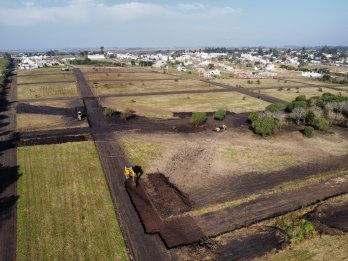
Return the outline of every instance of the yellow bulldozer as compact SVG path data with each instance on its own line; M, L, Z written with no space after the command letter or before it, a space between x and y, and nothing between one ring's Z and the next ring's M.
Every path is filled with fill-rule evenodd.
M220 126L213 129L214 132L222 132L226 130L227 130L227 126L224 124Z
M126 179L130 178L132 179L132 183L135 184L137 183L139 178L142 174L143 172L141 168L142 167L136 166L125 166L124 171L124 173L126 177Z

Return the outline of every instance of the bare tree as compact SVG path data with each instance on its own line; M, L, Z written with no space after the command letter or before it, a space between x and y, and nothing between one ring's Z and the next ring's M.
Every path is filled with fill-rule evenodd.
M306 110L302 108L296 108L290 113L289 117L295 121L297 125L299 125L302 119L303 122L305 119L306 114Z

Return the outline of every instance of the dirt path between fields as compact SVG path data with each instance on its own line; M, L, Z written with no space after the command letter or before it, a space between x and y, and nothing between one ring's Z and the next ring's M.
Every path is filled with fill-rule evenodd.
M130 200L125 188L125 178L123 174L123 169L126 164L125 158L123 156L122 151L117 142L110 140L111 133L104 132L92 135L95 143L104 172L112 199L120 224L121 229L131 258L135 260L169 260L173 259L169 251L167 250L158 236L145 234L140 220ZM92 130L103 131L107 131L108 124L96 99L92 98L83 98L86 108L91 126ZM93 94L87 82L79 69L74 69L82 97L93 97Z
M13 102L16 101L16 77L14 74L5 88L4 93L5 100L1 101L0 110L0 260L12 261L16 260L16 221L16 203L18 198L17 193L17 187L16 183L19 176L18 171L15 141L16 117L15 107Z

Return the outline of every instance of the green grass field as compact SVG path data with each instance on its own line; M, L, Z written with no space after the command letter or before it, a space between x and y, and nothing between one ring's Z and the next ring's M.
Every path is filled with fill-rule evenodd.
M213 85L202 82L195 80L177 80L179 81L171 80L160 80L158 81L147 81L113 82L99 82L95 81L90 83L91 86L95 95L114 94L124 93L155 92L170 92L175 91L196 90L200 90L221 89Z
M18 148L18 160L21 176L18 182L17 237L17 260L128 260L127 253L122 235L116 217L113 206L96 150L92 142L80 142L51 145L43 145Z
M78 96L78 90L75 82L70 82L72 83L57 83L41 84L19 85L17 91L19 101L20 100L40 98L61 97L67 97Z
M60 73L48 75L35 75L35 74L28 76L23 77L19 77L17 78L18 84L35 83L46 82L50 82L69 81L76 81L74 74L70 72L60 72Z
M331 89L323 88L322 87L322 91L319 91L319 88L315 87L311 88L307 88L291 89L290 90L284 89L281 91L274 89L260 90L260 93L286 101L290 101L294 100L297 96L301 95L305 95L308 98L315 96L321 96L322 94L327 92L330 93L338 95L340 93L342 93L342 95L346 95L347 93L343 91L336 91Z
M258 99L235 92L230 92L226 93L213 93L191 94L181 94L157 96L131 97L112 97L103 99L102 103L104 107L111 107L119 110L123 110L126 108L133 108L137 113L139 115L158 118L168 118L172 117L172 112L194 112L198 111L211 112L222 108L237 113L244 112L248 112L256 110L263 110L269 103Z

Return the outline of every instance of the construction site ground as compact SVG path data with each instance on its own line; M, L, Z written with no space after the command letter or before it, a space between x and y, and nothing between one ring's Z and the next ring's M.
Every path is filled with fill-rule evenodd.
M246 88L240 88L223 83L204 81L204 84L213 84L217 88L207 89L181 90L177 92L133 92L112 93L107 97L93 93L92 81L146 81L150 86L153 81L178 78L139 68L96 68L86 67L73 70L77 82L80 99L66 93L61 97L50 87L47 97L24 100L14 104L18 114L29 114L39 117L43 115L62 117L62 122L58 129L54 124L24 130L17 129L17 146L61 143L70 141L93 140L96 146L116 212L130 257L136 260L190 260L190 249L205 254L213 260L235 260L255 258L284 247L288 244L287 235L274 228L246 228L254 224L348 192L348 155L347 128L333 128L333 132L328 134L319 133L312 139L305 139L296 126L285 127L272 139L262 139L253 134L247 121L248 111L228 112L224 123L229 127L225 133L215 133L211 130L221 124L213 119L214 110L208 110L208 122L198 127L189 122L193 111L168 108L169 117L157 117L137 116L127 121L117 117L104 117L103 107L111 104L104 101L109 97L125 97L130 100L136 97L139 113L143 110L139 103L142 98L150 96L154 100L173 95L218 95L236 93L265 103L278 102L286 104L284 100ZM337 220L330 213L346 216L346 204L336 205L333 212L324 212L327 218L321 219L312 212L312 219L344 231L346 224L343 219ZM126 164L141 165L145 171L137 187L125 180L123 169ZM236 235L214 249L209 249L209 239L232 231L236 231ZM74 110L78 107L85 109L89 118L81 125L74 117ZM1 246L13 256L14 241L5 240L4 232L0 230ZM115 102L115 109L124 109L122 104ZM6 232L15 238L15 229ZM208 244L202 248L201 242ZM31 84L21 86L30 88ZM13 156L9 161L15 162ZM3 129L5 133L12 131ZM16 91L16 86L10 90Z

